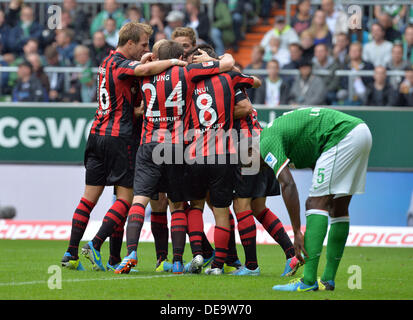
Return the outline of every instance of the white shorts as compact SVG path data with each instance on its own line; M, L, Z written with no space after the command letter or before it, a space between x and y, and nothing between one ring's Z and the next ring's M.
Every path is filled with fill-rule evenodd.
M313 174L309 197L318 197L328 195L336 195L335 198L350 195L364 193L368 160L372 144L372 137L369 129L365 123L358 125L345 136L337 145L322 153L318 159Z

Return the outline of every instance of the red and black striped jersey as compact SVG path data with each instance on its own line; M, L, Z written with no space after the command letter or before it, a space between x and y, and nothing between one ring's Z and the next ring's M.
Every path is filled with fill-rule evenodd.
M189 133L185 132L185 137L192 140L189 152L191 158L198 157L210 157L216 155L235 154L233 131L234 120L233 115L236 102L236 93L239 89L251 87L254 83L254 78L234 71L229 72L220 74L198 82L192 96L192 102L189 120Z
M249 138L259 136L262 130L262 128L258 120L257 112L253 107L252 113L243 118L236 120L237 124L233 126L240 130L240 135L243 135L244 138L248 137ZM245 90L237 90L235 101L236 103L244 99L249 99L247 94Z
M97 90L98 108L95 114L95 119L92 125L90 133L95 135L118 136L129 137L138 135L137 122L134 116L134 107L139 105L140 101L137 88L138 78L134 76L134 70L140 62L128 59L119 52L112 50L107 58L103 61L98 70L97 85Z
M192 64L185 67L174 66L159 74L154 76L140 78L139 85L144 103L144 114L141 140L141 144L154 142L158 143L169 142L173 144L184 143L183 138L184 131L187 126L186 110L191 105L192 95L196 82L201 80L205 77L209 77L219 73L219 62L206 62L208 63Z

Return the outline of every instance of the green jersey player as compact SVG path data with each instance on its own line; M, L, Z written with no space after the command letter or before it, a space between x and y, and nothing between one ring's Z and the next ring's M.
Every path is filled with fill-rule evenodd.
M322 108L304 108L285 113L277 118L262 131L260 138L260 152L263 159L273 170L281 186L283 198L290 217L295 237L294 244L297 258L302 259L301 251L305 257L304 277L285 285L276 285L272 289L283 291L293 291L334 290L335 285L334 281L338 266L343 253L349 230L349 217L348 208L352 195L364 192L366 172L372 141L370 130L362 120L332 109ZM300 230L300 209L298 193L296 186L288 166L299 168L313 168L312 183L306 205L306 230L304 237ZM328 227L328 215L331 223L327 244L327 262L322 278L317 281L317 269L324 240Z

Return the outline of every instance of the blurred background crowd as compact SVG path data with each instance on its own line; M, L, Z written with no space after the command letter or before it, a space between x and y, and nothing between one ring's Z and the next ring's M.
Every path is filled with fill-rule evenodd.
M263 80L263 85L258 89L250 89L249 95L252 102L272 108L281 104L304 105L359 105L382 106L413 106L413 5L405 4L363 5L360 0L361 14L353 14L340 1L328 0L294 0L293 10L286 13L286 0L214 0L211 12L203 0L162 3L107 0L93 2L95 10L90 10L90 2L67 0L57 3L61 8L61 29L49 28L46 20L48 7L20 0L0 1L0 91L2 101L73 102L95 102L96 82L94 70L117 44L119 29L126 23L132 21L149 23L154 31L150 41L151 46L159 39L170 39L174 29L178 27L191 27L196 31L197 43L210 43L219 55L229 51L236 57L248 40L245 36L261 25L265 30L257 43L251 44L247 61L238 61L245 72L259 74ZM77 67L76 72L61 72L62 67L70 68ZM15 67L14 72L6 71L7 67Z

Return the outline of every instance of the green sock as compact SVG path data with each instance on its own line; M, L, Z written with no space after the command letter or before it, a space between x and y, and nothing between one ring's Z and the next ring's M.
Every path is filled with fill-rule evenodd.
M334 281L344 250L347 239L349 232L349 216L334 218L331 219L330 231L329 229L326 255L327 261L325 269L323 274L321 280L325 281L332 280Z
M305 258L304 275L303 282L308 285L313 285L317 280L317 271L320 257L322 250L324 239L326 235L328 226L328 215L327 211L315 209L311 209L306 211L306 229L304 237L304 243L305 249L308 255L308 258Z

